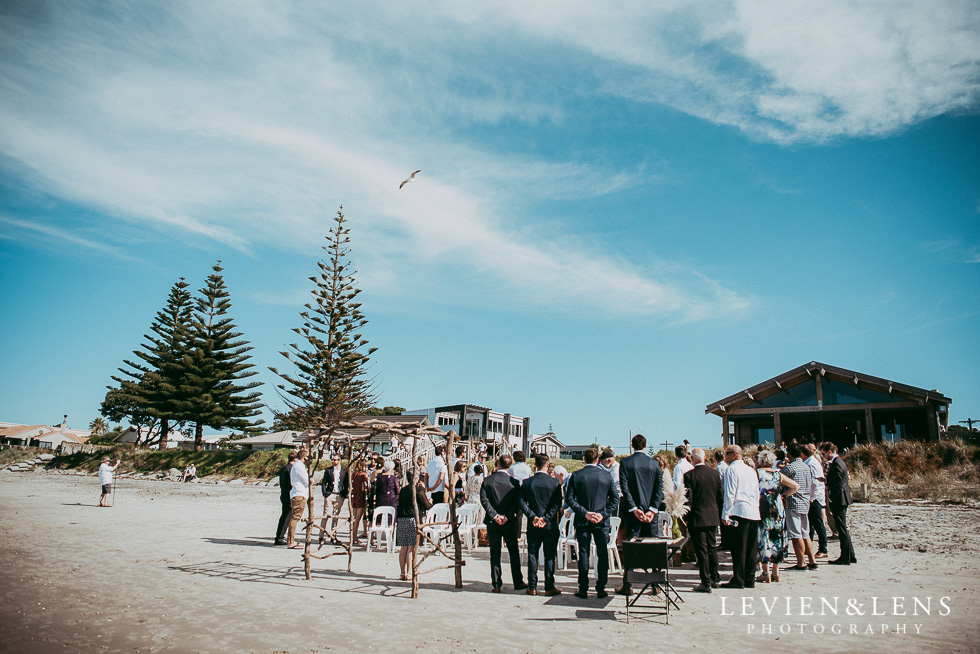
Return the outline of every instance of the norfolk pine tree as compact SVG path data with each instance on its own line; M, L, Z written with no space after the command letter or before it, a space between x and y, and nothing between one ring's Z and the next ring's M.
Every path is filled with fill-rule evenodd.
M256 381L239 383L255 374L248 353L253 349L246 340L238 340L242 335L227 314L231 304L223 279L219 260L200 292L190 325L190 350L184 358L183 377L177 389L180 396L178 411L182 418L195 424L195 450L199 450L203 440L203 426L207 425L215 429L229 428L251 431L264 422L247 420L259 414L262 405L259 392L248 392L262 384Z
M125 367L119 369L126 378L113 376L113 380L119 383L118 389L110 386L101 412L112 420L120 420L120 406L130 407L125 416L134 422L146 423L149 416L160 420L160 449L166 449L171 421L179 420L178 411L179 399L176 395L188 346L188 330L191 319L191 295L183 277L171 289L166 305L157 315L151 326L152 334L145 335L141 350L133 351L140 361L124 361Z
M292 374L269 368L285 382L276 387L288 409L277 415L277 423L295 429L322 428L359 415L371 407L374 401L373 382L365 377L369 356L378 348L367 348L368 342L359 332L367 322L356 299L360 292L355 286L354 272L349 261L349 233L341 206L327 237L328 244L322 248L327 254L327 260L318 261L319 274L309 278L314 284L312 292L313 299L300 314L303 320L302 326L292 330L302 338L301 344L294 343L280 353L297 368Z

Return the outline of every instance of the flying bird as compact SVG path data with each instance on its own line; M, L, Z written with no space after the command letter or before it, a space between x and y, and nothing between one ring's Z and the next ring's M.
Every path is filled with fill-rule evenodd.
M411 173L410 177L405 180L400 184L399 189L399 190L403 187L409 182L413 182L415 177L422 170L417 170L412 173Z

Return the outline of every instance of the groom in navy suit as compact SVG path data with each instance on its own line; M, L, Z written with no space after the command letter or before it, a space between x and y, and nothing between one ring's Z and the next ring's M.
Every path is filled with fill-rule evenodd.
M546 454L540 453L535 456L535 467L537 472L521 484L521 511L528 517L527 536L528 558L528 584L527 595L537 595L537 575L539 550L543 544L544 554L545 595L552 596L560 594L561 590L555 587L554 573L559 539L559 516L563 501L563 496L560 482L546 473L549 459Z
M848 565L857 563L847 525L846 517L847 507L853 503L849 485L849 476L847 466L837 453L838 449L836 445L830 442L825 442L820 447L821 455L827 463L826 481L829 508L837 525L841 552L838 558L828 562L835 565Z
M568 486L567 502L574 514L574 523L578 545L578 592L574 595L582 599L587 599L589 576L589 563L592 540L595 540L597 559L596 594L600 599L609 596L605 589L608 578L608 543L610 532L610 517L615 514L619 504L619 499L614 489L610 475L596 464L599 455L595 448L588 448L584 454L585 467L572 474Z
M658 462L647 455L644 451L647 444L646 438L641 434L636 434L632 439L633 454L620 461L620 484L622 495L622 501L625 506L625 541L637 537L649 537L654 535L654 528L659 507L663 499L663 473ZM615 592L628 595L630 591L628 572L624 570L624 584Z

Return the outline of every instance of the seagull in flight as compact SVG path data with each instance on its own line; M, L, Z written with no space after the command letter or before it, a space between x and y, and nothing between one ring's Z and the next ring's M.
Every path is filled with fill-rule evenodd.
M400 183L399 190L403 187L408 183L414 181L415 177L422 170L417 170L413 172L412 172L409 178Z

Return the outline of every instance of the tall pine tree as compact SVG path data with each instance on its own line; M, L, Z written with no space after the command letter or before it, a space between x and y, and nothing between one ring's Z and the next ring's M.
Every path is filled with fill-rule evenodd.
M190 351L184 359L183 377L177 389L180 397L180 414L185 420L195 423L195 450L199 450L203 440L203 429L205 425L215 429L231 428L246 431L255 430L263 421L248 420L259 414L262 405L260 393L251 391L261 385L259 381L241 382L257 373L249 361L252 348L246 340L238 340L242 335L227 314L232 305L221 274L222 269L218 260L196 300L190 330Z
M287 350L280 353L297 368L295 373L281 372L275 368L269 368L285 382L276 386L288 409L277 416L277 423L295 429L318 428L332 425L365 412L374 403L373 384L366 374L369 357L378 348L370 348L360 332L367 322L356 299L360 292L355 286L354 272L349 261L349 233L341 207L335 217L323 250L327 253L327 260L318 261L319 274L309 279L315 284L312 293L313 299L300 314L304 324L293 330L304 342L290 344Z
M189 329L192 315L191 295L183 277L171 289L166 305L157 315L150 327L152 334L143 335L145 340L140 349L133 352L140 361L124 360L125 367L119 369L123 377L112 376L113 380L119 383L119 388L108 387L114 398L111 406L103 410L120 412L119 406L128 406L132 410L126 415L133 421L146 424L148 416L160 420L160 449L166 449L172 423L179 420L180 399L177 392L188 348Z

